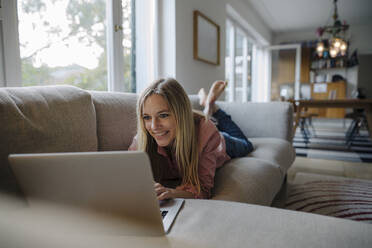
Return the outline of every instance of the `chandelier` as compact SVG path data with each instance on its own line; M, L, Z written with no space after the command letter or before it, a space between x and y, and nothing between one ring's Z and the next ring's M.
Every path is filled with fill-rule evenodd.
M337 0L334 0L334 11L333 18L334 22L332 26L326 25L328 26L319 27L317 30L317 34L319 38L316 49L318 56L321 57L329 52L330 57L334 58L338 56L345 56L347 50L348 44L345 38L347 29L348 30L349 26L346 22L342 23L338 18L337 5ZM326 42L323 40L326 39Z

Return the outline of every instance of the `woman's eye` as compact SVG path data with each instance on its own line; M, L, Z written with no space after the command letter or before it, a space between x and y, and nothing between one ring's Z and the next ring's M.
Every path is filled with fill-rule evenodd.
M150 116L143 116L143 120L148 121L146 120L150 120Z
M158 116L161 118L167 118L169 115L170 114L164 113L163 113Z

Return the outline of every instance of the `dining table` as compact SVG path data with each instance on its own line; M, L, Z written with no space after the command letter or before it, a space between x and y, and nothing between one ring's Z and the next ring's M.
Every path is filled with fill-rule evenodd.
M301 117L301 111L305 110L308 108L334 108L357 109L362 109L365 111L366 119L367 119L369 135L372 141L372 99L350 99L345 98L345 99L320 100L313 99L305 100L294 100L294 104L296 105L295 121L293 129L292 137L294 137L295 133Z

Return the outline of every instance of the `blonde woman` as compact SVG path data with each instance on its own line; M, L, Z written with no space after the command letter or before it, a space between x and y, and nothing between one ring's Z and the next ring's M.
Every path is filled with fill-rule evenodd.
M210 198L214 182L215 171L231 158L244 156L254 149L252 145L228 115L218 108L214 103L224 90L227 82L216 81L212 86L207 96L202 88L199 92L200 105L204 106L204 115L193 111L189 98L180 84L174 79L168 79L160 79L156 81L143 91L139 98L137 106L138 130L129 150L138 150L147 152L150 158L154 176L156 182L154 186L159 200L174 198ZM217 122L217 127L208 119L211 115Z

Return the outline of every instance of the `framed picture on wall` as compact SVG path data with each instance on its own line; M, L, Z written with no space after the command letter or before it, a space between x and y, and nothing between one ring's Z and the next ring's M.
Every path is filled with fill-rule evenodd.
M202 61L211 64L216 65L220 65L220 27L214 22L209 18L200 12L195 10L193 14L194 34L194 59Z

